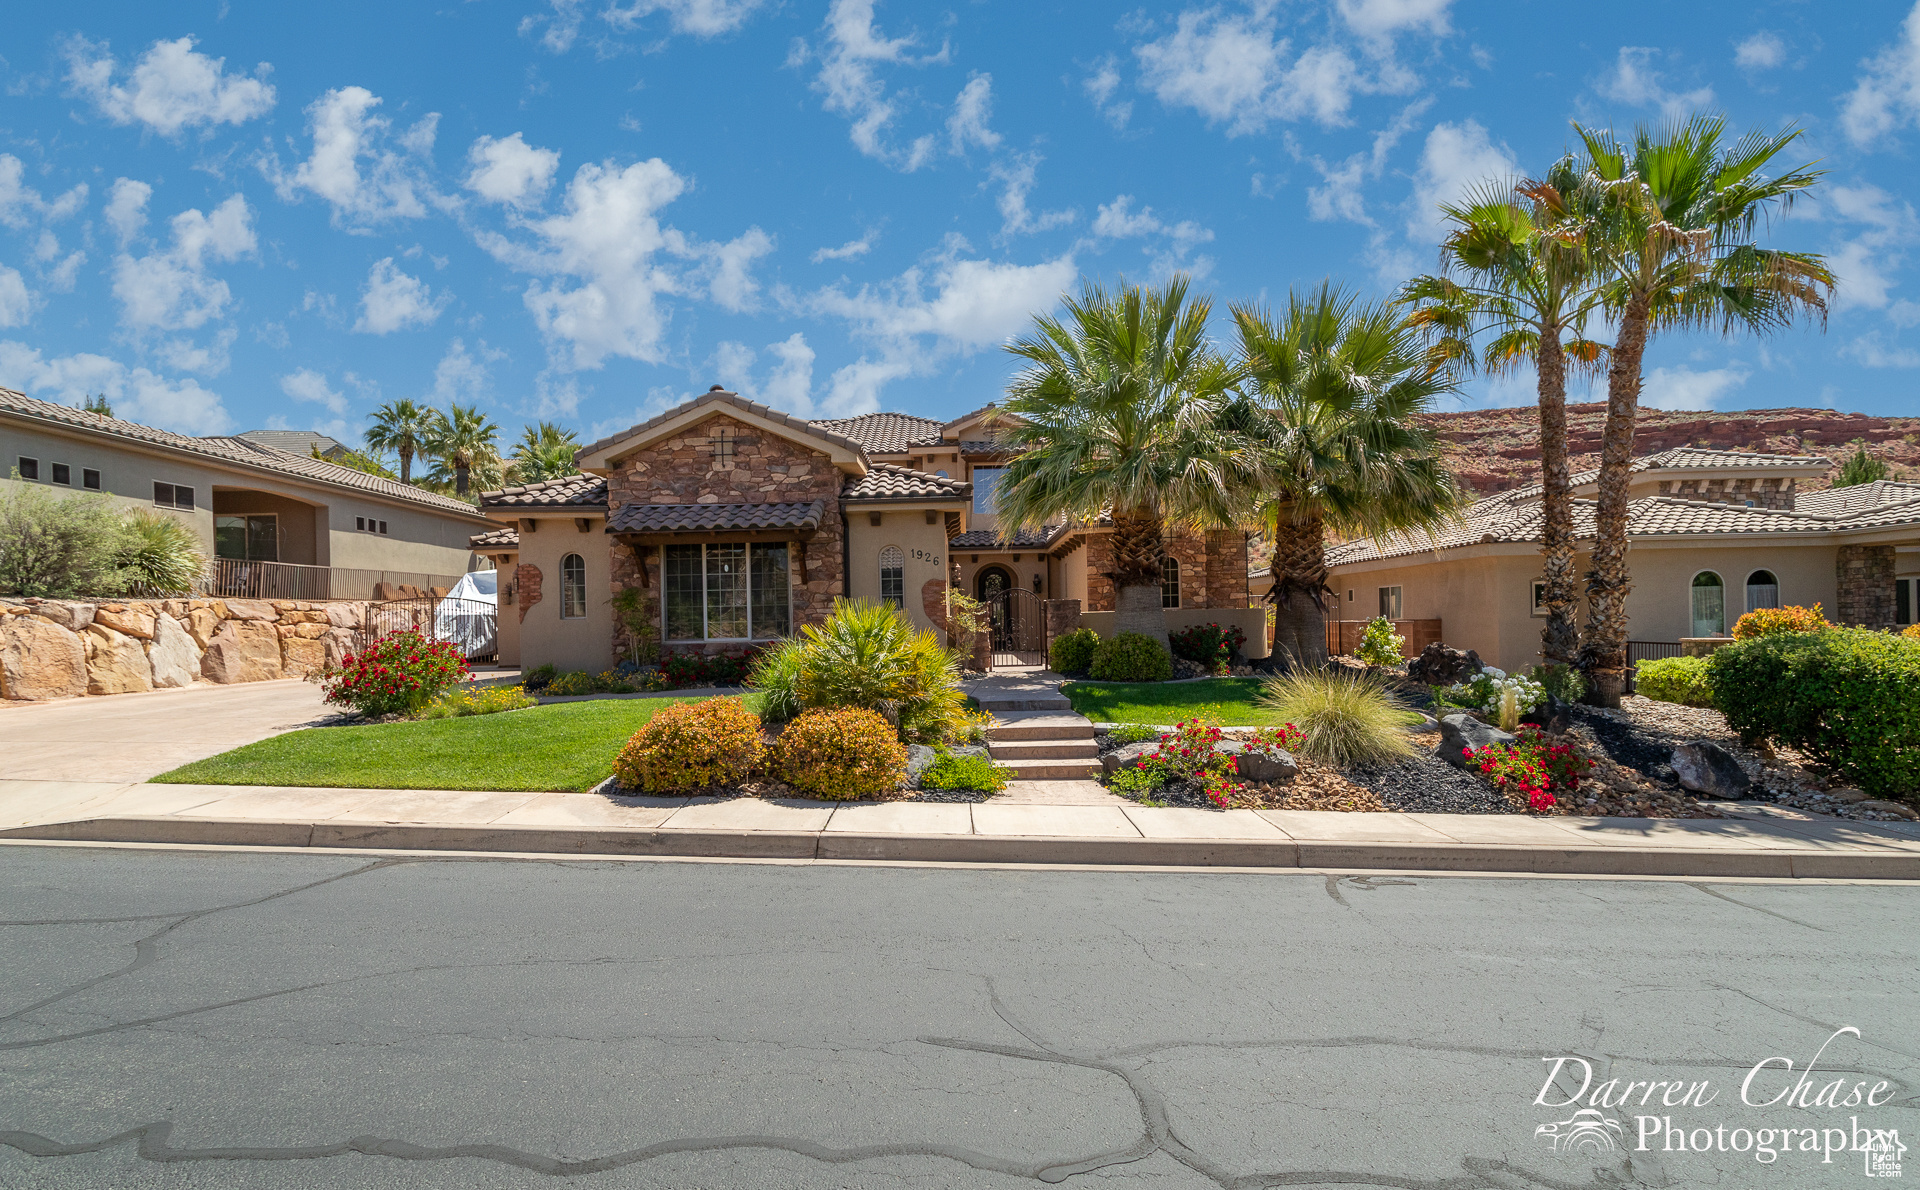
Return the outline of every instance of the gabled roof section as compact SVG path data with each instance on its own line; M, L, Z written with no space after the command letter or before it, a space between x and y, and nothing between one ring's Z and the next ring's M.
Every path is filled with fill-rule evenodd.
M973 484L886 463L873 463L866 475L842 487L841 502L895 501L906 500L941 501L963 501L970 498Z
M1795 499L1796 510L1821 515L1843 515L1872 512L1920 499L1920 484L1880 480L1864 484L1799 493Z
M1068 526L1064 524L1053 524L1034 530L1022 529L1009 538L996 529L968 531L949 540L949 550L1036 550L1048 547L1067 534Z
M468 549L478 552L490 550L517 550L519 543L518 527L509 526L470 536L468 543Z
M572 508L605 510L608 502L608 483L604 477L589 475L570 475L532 484L515 486L496 491L480 493L482 508Z
M846 419L818 419L810 424L859 443L871 454L903 454L919 440L931 437L938 439L941 423L925 418L894 412L879 412Z
M615 534L659 534L773 530L787 530L810 533L819 528L826 514L826 501L818 500L808 503L675 504L671 505L625 504L610 517L605 531Z
M316 448L323 456L334 457L350 449L335 439L318 431L266 430L245 431L236 437L299 455L311 455Z
M868 466L863 444L845 435L789 415L717 387L647 421L581 448L575 455L576 464L586 471L607 467L609 459L623 449L636 449L653 440L667 436L713 412L724 412L799 440L808 440L844 468L862 475Z
M1761 454L1690 447L1678 447L1635 459L1630 465L1631 474L1722 471L1735 473L1777 475L1809 474L1823 472L1833 464L1826 456ZM1600 471L1592 469L1570 475L1570 486L1575 489L1597 485ZM1537 498L1543 493L1543 485L1534 483L1499 495L1516 499Z
M407 502L445 513L481 519L479 511L464 501L336 464L283 450L243 437L191 437L34 398L0 387L0 414L78 431L103 438L189 456L208 463L292 479L381 498Z
M989 403L988 405L978 408L942 424L940 428L944 432L962 427L986 415L999 409L998 403Z

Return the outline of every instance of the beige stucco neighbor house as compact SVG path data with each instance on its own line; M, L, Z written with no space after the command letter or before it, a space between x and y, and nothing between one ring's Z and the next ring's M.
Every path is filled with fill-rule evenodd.
M1920 485L1885 481L1839 489L1799 491L1801 481L1825 475L1832 465L1825 457L1768 455L1680 447L1636 460L1629 492L1630 641L1676 643L1684 638L1724 635L1741 615L1754 608L1821 603L1833 622L1892 628L1920 619ZM1536 485L1477 501L1459 524L1431 538L1411 533L1333 546L1328 553L1330 580L1344 621L1382 614L1404 620L1439 620L1442 639L1510 672L1539 662L1541 490ZM1578 568L1585 573L1593 540L1597 472L1574 476Z
M374 599L381 588L449 586L481 560L468 546L468 538L488 522L471 504L246 437L197 437L182 435L33 398L0 387L0 483L29 483L69 493L100 493L123 507L159 509L191 526L213 563L214 594L257 598Z
M628 642L612 606L620 592L635 588L665 650L740 653L824 620L840 595L893 602L920 626L944 632L946 592L953 581L995 607L995 649L1007 661L1036 661L1049 632L1112 621L1113 585L1103 574L1107 528L1062 525L1008 539L997 529L991 493L1007 457L986 425L992 406L946 423L894 413L804 421L717 388L657 417L581 449L575 460L585 474L482 494L482 508L499 526L469 541L500 568L500 643L502 662L598 672L626 654ZM1253 655L1264 655L1264 611L1247 608L1245 533L1233 532L1171 542L1166 595L1170 628L1208 619L1244 619Z

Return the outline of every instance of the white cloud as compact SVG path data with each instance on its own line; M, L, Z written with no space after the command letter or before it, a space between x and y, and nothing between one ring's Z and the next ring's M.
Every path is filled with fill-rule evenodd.
M37 221L52 223L69 217L83 206L89 190L83 182L49 204L37 190L25 184L25 167L19 159L9 154L0 153L0 224L15 229L25 229Z
M1712 105L1715 97L1709 86L1685 92L1668 90L1654 64L1662 52L1654 47L1622 47L1619 51L1613 72L1599 81L1597 88L1602 96L1633 106L1657 108L1667 119L1679 119Z
M156 358L168 368L177 372L191 372L212 376L224 372L230 364L229 350L237 337L236 329L228 325L215 334L211 342L203 345L186 338L178 337L163 340L153 347Z
M1112 101L1121 81L1116 59L1110 55L1098 62L1094 73L1083 80L1082 87L1098 112L1116 129L1123 129L1129 121L1132 113L1132 101Z
M763 0L630 0L628 4L611 3L597 14L613 32L629 32L654 13L667 13L672 32L704 37L718 36L741 27L763 4ZM556 54L570 50L580 35L585 6L582 0L549 0L550 13L528 15L518 27L523 36L542 29L540 40L543 47Z
M467 158L473 167L466 180L465 185L489 201L515 206L536 204L544 198L556 171L560 156L558 152L527 145L518 131L506 138L479 137L470 148Z
M1739 42L1735 48L1735 64L1744 70L1764 70L1776 68L1785 61L1787 47L1780 37L1769 31L1761 30Z
M143 228L147 220L146 207L152 193L152 186L146 183L122 177L114 181L104 216L123 247Z
M431 399L434 404L448 404L458 400L473 404L487 393L490 385L491 365L506 358L506 353L489 347L484 340L478 342L476 352L470 353L461 338L454 338L436 367Z
M1647 373L1643 381L1641 404L1648 407L1671 410L1709 410L1715 408L1719 401L1743 385L1749 374L1747 370L1731 365L1724 368L1699 371L1683 366L1671 368L1659 367Z
M362 291L361 312L352 329L358 332L382 335L410 327L426 327L436 321L450 299L446 294L434 295L429 285L397 268L391 256L375 262Z
M974 74L955 99L952 112L947 122L947 128L951 151L962 156L971 145L991 150L1001 142L1001 136L989 127L992 110L991 74Z
M1897 283L1895 276L1903 264L1908 247L1920 239L1920 220L1911 204L1871 184L1852 186L1838 184L1827 186L1821 200L1841 221L1859 227L1851 236L1841 239L1827 257L1836 278L1835 308L1887 309Z
M1872 368L1911 368L1920 367L1920 351L1900 346L1878 331L1872 331L1860 336L1841 350L1841 354L1852 358L1864 366Z
M280 378L280 387L286 395L296 401L314 403L322 406L337 416L344 416L348 411L347 401L344 394L330 387L324 374L309 368L304 368Z
M1043 160L1036 154L1022 154L996 161L990 168L990 176L1003 186L997 205L1003 219L1002 236L1043 231L1072 223L1079 215L1074 209L1048 211L1036 214L1027 207L1027 198L1036 183L1037 166Z
M232 431L233 423L218 395L192 380L170 380L143 367L130 369L109 357L86 353L48 359L38 350L16 341L0 341L0 382L36 397L77 406L88 394L103 393L111 400L117 417L187 434L208 435Z
M1409 29L1420 29L1434 36L1443 36L1450 32L1448 16L1452 0L1338 0L1337 6L1342 18L1355 33L1368 38L1384 38Z
M242 195L234 194L214 209L210 216L192 208L171 219L172 246L137 258L124 251L115 258L113 292L122 305L122 323L135 331L193 329L222 314L232 298L227 283L206 273L211 261L230 262L257 250L251 212Z
M759 285L751 270L755 261L773 251L773 239L756 226L731 241L701 245L700 252L711 262L707 277L707 292L712 301L731 312L744 312L757 308Z
M431 112L398 137L390 137L391 121L372 112L383 101L362 87L351 86L329 91L306 109L313 146L311 155L290 173L283 172L277 157L269 156L261 166L283 200L294 201L303 190L320 196L332 206L334 225L354 227L390 219L418 217L426 212L421 196L434 197L421 163L430 155L439 115ZM390 139L398 142L398 151L388 145Z
M710 363L714 379L738 394L776 409L800 417L812 417L826 411L835 416L854 416L873 409L848 410L840 408L817 410L811 396L812 369L816 356L801 332L795 332L785 340L768 345L766 349L775 360L761 383L752 375L757 353L742 343L725 340L719 344Z
M1516 177L1521 172L1516 158L1504 144L1494 144L1485 128L1470 119L1457 124L1446 122L1436 125L1428 135L1415 176L1406 229L1408 235L1415 243L1437 245L1446 226L1438 204L1455 202L1483 182Z
M822 247L811 254L810 260L817 264L829 260L845 260L854 259L866 255L871 249L878 234L877 230L869 230L862 238L848 242L837 248Z
M1854 90L1843 101L1840 124L1855 145L1867 146L1898 129L1920 120L1920 3L1916 3L1896 34L1876 56L1862 63L1862 72Z
M33 297L20 273L16 270L0 264L0 327L15 327L25 325L31 314Z
M903 150L892 146L886 133L900 112L874 68L876 64L927 65L947 61L947 46L934 54L916 57L910 52L918 42L914 36L887 38L874 28L874 0L834 0L826 20L826 46L821 52L821 67L813 86L825 95L824 108L851 120L850 139L861 153L908 173L927 163L933 153L934 137L922 134Z
M1105 239L1143 239L1149 241L1141 250L1149 256L1148 272L1159 277L1182 271L1198 278L1210 272L1213 262L1210 257L1189 258L1192 249L1215 238L1213 231L1191 220L1170 224L1159 218L1150 206L1133 211L1132 195L1119 195L1112 203L1099 205L1091 230L1094 237Z
M77 38L68 45L68 80L75 90L89 97L107 118L118 124L141 123L167 137L176 137L185 129L196 125L239 124L269 111L275 103L275 89L263 80L272 67L261 62L253 77L225 74L223 60L196 53L192 36L170 41L157 41L134 65L126 85L113 82L119 66L104 44L96 45Z
M1308 188L1308 218L1318 221L1346 220L1370 227L1376 225L1366 210L1364 185L1384 172L1390 152L1430 104L1431 100L1422 100L1408 106L1394 122L1376 134L1370 149L1353 155L1330 167L1318 155L1307 159L1322 176L1322 185Z

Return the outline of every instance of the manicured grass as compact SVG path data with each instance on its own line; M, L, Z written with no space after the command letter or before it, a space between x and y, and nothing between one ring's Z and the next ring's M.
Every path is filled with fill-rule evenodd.
M1225 677L1195 682L1110 684L1070 683L1062 687L1076 711L1097 722L1125 722L1168 725L1198 716L1221 726L1266 726L1280 723L1273 711L1256 703L1262 686L1262 679Z
M612 761L629 737L663 707L686 699L646 698L561 703L502 713L435 720L300 730L239 748L161 774L154 782L410 789L586 791L610 775ZM748 708L756 709L756 696L748 695Z

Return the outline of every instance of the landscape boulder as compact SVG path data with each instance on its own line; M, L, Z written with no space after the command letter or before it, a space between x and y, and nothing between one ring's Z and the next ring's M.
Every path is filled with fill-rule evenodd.
M1438 642L1427 644L1418 657L1407 663L1407 676L1432 686L1451 686L1479 672L1485 667L1476 652L1471 650L1463 652Z
M327 662L327 650L325 640L299 636L291 636L280 639L283 676L304 678L310 674L325 669Z
M1572 721L1572 706L1549 693L1541 703L1531 711L1521 717L1521 722L1538 726L1552 733L1562 732Z
M1171 673L1174 680L1198 678L1207 676L1209 671L1198 663L1186 658L1174 657L1171 663Z
M185 624L186 630L200 648L207 648L223 620L218 612L208 606L191 610L186 617Z
M151 669L141 641L96 622L88 627L84 635L86 652L87 694L108 695L152 690Z
M225 612L224 618L234 620L275 622L278 617L278 610L269 602L257 600L229 599L223 601Z
M96 608L91 621L117 632L143 640L153 640L156 619L153 611L143 608L117 604L106 604Z
M1714 800L1737 800L1745 798L1751 786L1751 779L1745 770L1727 750L1712 741L1696 740L1678 746L1673 751L1670 763L1682 787Z
M1245 745L1231 741L1221 741L1215 745L1214 751L1235 757L1237 775L1242 780L1257 784L1283 783L1293 780L1299 773L1298 763L1291 754L1283 750L1269 752L1249 750Z
M89 603L47 600L30 601L29 607L33 614L44 617L74 633L82 632L93 620L96 605Z
M86 650L81 637L38 615L9 616L0 627L0 698L36 701L77 696L87 692Z
M1159 750L1159 742L1155 740L1127 745L1099 757L1103 768L1107 774L1115 773L1127 768L1137 767L1141 760Z
M1466 749L1475 749L1494 744L1511 745L1517 738L1468 714L1452 714L1440 719L1441 740L1436 749L1440 756L1453 765L1465 769L1469 763L1464 753Z
M339 601L327 604L324 613L329 624L334 628L355 629L361 626L364 605L357 602Z
M908 754L907 783L909 787L918 788L923 774L933 763L937 756L936 750L929 746L917 744L908 744L907 749Z
M190 686L200 677L201 650L184 626L167 614L156 617L153 639L145 646L155 688L178 688Z
M202 660L201 671L204 677L219 684L279 679L282 675L280 640L273 624L229 619L222 624L210 641Z

